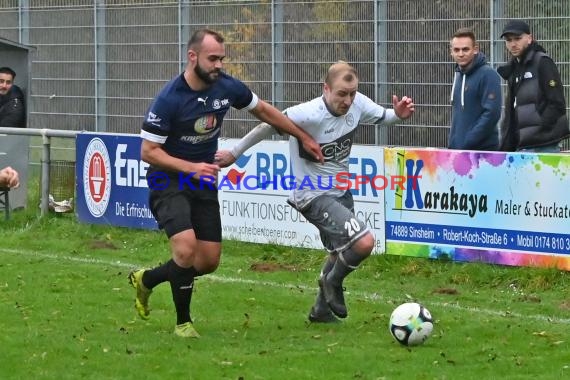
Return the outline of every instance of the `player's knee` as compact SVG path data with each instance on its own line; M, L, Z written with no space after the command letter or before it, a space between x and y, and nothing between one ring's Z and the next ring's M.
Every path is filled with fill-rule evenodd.
M175 262L184 267L188 267L193 266L195 254L195 249L192 247L186 246L188 247L180 247L176 249L173 249L172 254Z
M359 254L363 256L369 256L373 249L375 244L375 240L373 234L369 233L368 233L363 236L363 237L359 239L353 247L354 250Z
M198 247L198 251L195 256L194 261L194 266L199 273L205 274L214 272L220 264L221 252L221 244L217 243L199 241Z
M219 260L215 262L211 261L206 263L204 263L197 268L195 269L201 274L208 274L213 272L218 268L219 264Z
M218 268L220 261L220 254L212 253L207 254L203 254L196 258L195 263L195 267L198 272L202 274L206 274L214 272Z

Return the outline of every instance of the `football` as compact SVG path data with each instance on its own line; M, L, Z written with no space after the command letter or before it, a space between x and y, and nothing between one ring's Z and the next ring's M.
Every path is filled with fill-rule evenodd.
M399 305L391 314L389 326L390 332L394 339L401 344L407 346L416 346L421 344L429 337L433 330L434 323L430 312L425 307L418 303L411 302Z

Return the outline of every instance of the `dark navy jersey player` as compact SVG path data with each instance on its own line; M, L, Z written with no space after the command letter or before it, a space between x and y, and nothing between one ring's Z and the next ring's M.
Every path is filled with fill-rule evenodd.
M165 86L149 108L142 129L141 135L144 139L161 144L163 149L172 156L186 160L197 162L201 161L212 163L216 152L223 119L230 107L251 110L258 102L257 96L245 85L240 81L224 73L220 73L215 86L211 86L201 91L194 91L186 81L183 74L175 78Z
M146 175L149 186L149 205L160 228L164 229L169 239L172 260L152 269L141 269L129 273L129 281L136 290L135 306L142 319L149 319L148 301L153 288L164 281L170 283L177 319L174 333L181 337L195 338L199 336L192 323L190 306L195 277L215 271L219 264L221 252L221 224L217 189L212 186L191 186L193 181L198 185L201 179L216 177L221 167L214 161L223 119L230 107L247 110L260 120L271 124L281 131L295 136L307 151L317 160L322 162L322 155L319 146L309 134L298 127L277 109L259 98L242 82L222 72L222 62L225 57L224 39L218 32L202 29L195 32L190 39L187 46L188 63L184 72L165 86L152 103L145 117L141 133L141 158L151 165ZM153 186L160 173L167 175L168 181L161 182L161 186Z

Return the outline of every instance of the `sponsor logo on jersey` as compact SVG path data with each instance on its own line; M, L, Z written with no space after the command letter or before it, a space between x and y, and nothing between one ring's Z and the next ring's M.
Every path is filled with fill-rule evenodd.
M228 99L218 100L220 99L215 99L213 102L212 106L215 110L219 109L224 106L226 106L229 104L229 100Z
M147 118L146 122L153 125L160 126L161 118L152 112L149 112Z
M325 162L330 161L341 161L345 159L349 156L353 142L354 128L353 130L333 141L326 143L320 145L321 150L324 157ZM299 155L300 157L310 161L316 162L315 158L305 150L301 144L299 144Z
M183 136L179 139L182 141L195 144L198 143L217 137L220 131L220 129L216 129L206 134L198 135L190 136L192 135Z
M215 114L208 114L196 120L194 127L195 131L200 134L205 134L211 132L216 126L216 122L217 122Z
M325 161L341 161L349 156L351 150L352 142L351 136L347 137L345 137L329 143L321 145L321 150L323 154Z

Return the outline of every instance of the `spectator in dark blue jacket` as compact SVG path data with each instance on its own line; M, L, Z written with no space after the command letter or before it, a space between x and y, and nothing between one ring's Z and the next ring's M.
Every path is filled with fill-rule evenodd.
M450 49L451 55L456 63L454 80L451 93L452 113L452 119L448 147L452 149L473 150L484 150L491 151L498 150L499 144L499 138L498 125L501 115L502 98L500 84L500 78L496 71L488 65L484 54L480 50L474 34L470 29L462 28L456 32L450 42Z
M14 81L16 74L11 68L5 67L0 67L0 127L11 127L24 128L26 125L26 115L24 99L24 93L18 86L14 85Z

